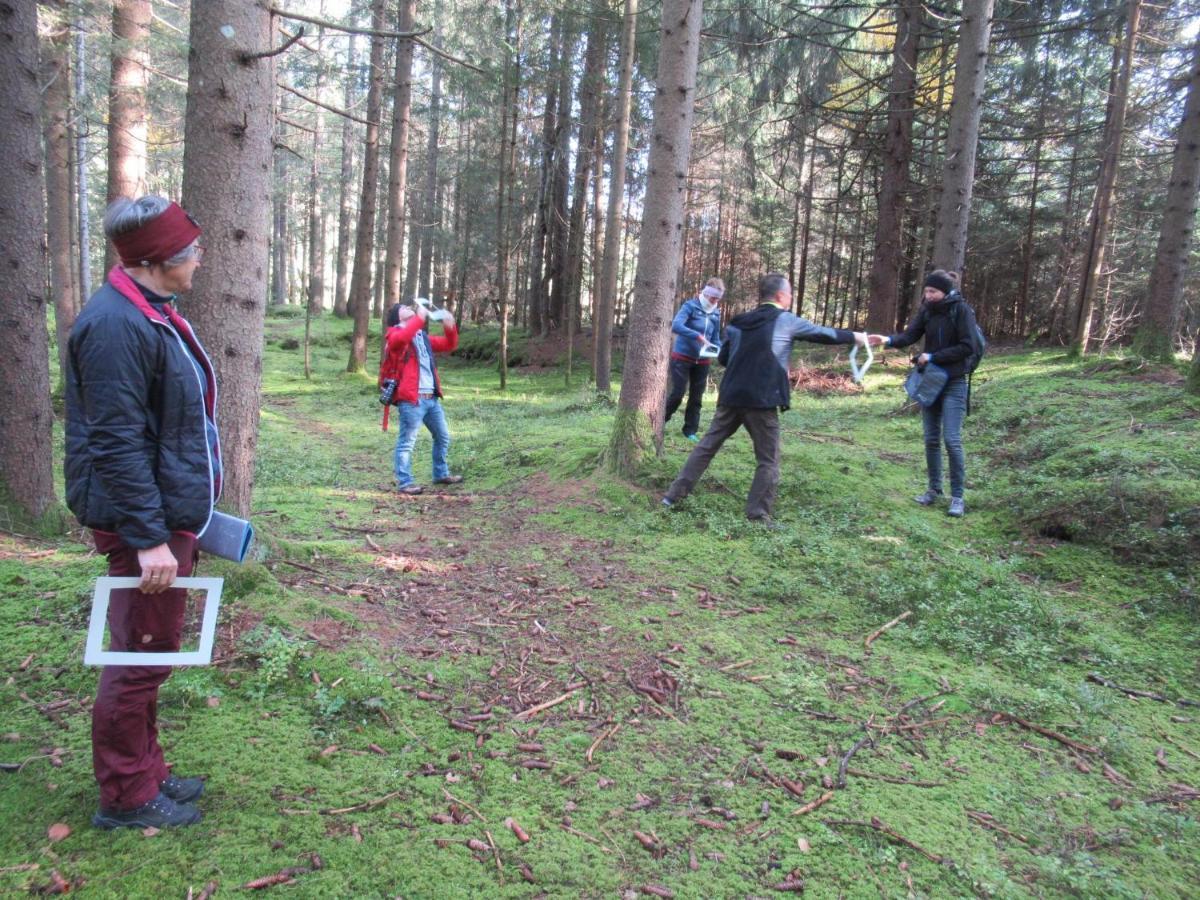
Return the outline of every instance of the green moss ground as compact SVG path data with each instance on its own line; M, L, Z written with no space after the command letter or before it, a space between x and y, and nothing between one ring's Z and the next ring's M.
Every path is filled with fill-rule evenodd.
M614 411L555 372L513 372L502 395L481 336L469 360L444 364L453 466L468 477L464 487L406 502L389 491L392 432L381 433L373 379L343 374L349 323L316 322L313 381L302 379L300 354L279 345L302 330L296 319L269 319L255 514L263 557L245 568L206 562L203 573L227 577L217 666L176 672L161 695L164 746L180 772L209 775L202 825L158 835L94 832L88 710L97 674L80 666L91 582L104 568L83 542L0 537L0 762L27 764L0 774L0 893L44 888L55 870L89 897L182 896L217 881L219 896L291 866L322 866L270 891L305 897L613 897L654 884L682 897L770 896L789 875L805 879L808 896L1190 897L1200 882L1196 802L1179 786L1200 786L1200 709L1131 698L1086 676L1173 698L1200 699L1196 582L1200 540L1200 403L1184 398L1169 369L1146 370L1122 359L1074 363L1054 351L988 355L968 422L969 516L960 522L910 502L923 485L919 418L899 411L901 366L875 367L864 394L798 396L786 416L778 531L763 531L740 516L754 461L744 435L731 439L694 497L668 513L656 501L691 447L674 431L636 484L611 481L601 466ZM845 786L816 811L791 814L836 783L840 758L866 734ZM525 721L515 713L578 686L570 698ZM911 615L864 651L864 636L907 610ZM1080 751L1000 715L1012 715L1096 751ZM427 479L429 438L421 438L415 472ZM52 845L46 829L59 821L73 833ZM524 845L504 823L511 816L532 836ZM801 799L782 788L780 778L805 784ZM490 832L497 853L470 849ZM647 851L632 832L653 836L659 849ZM665 690L656 704L636 684Z

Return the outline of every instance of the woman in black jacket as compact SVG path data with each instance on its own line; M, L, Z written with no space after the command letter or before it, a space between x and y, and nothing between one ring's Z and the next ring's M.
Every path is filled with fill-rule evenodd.
M149 195L135 201L119 198L107 210L103 226L122 259L78 316L69 338L65 469L68 504L81 523L92 530L97 550L107 556L109 576L141 576L138 589L112 591L108 615L112 651L172 652L179 649L187 591L169 588L177 576L189 576L196 560L198 537L208 525L221 483L220 445L216 427L216 387L212 366L189 324L172 306L177 294L188 290L203 253L198 224L176 204ZM100 808L92 822L100 828L181 826L199 821L200 813L194 803L204 789L203 779L171 776L156 737L157 690L171 672L164 666L108 666L103 669L93 712L93 764L100 791Z
M975 348L972 339L975 327L974 313L958 291L958 274L935 269L925 279L922 306L906 331L882 338L883 346L906 347L924 336L924 351L913 360L920 367L932 362L946 371L949 378L941 394L932 406L923 409L924 436L928 482L927 491L913 499L919 504L930 507L943 495L941 444L943 440L948 455L951 496L948 515L958 517L964 516L965 455L960 435L968 401L967 362Z

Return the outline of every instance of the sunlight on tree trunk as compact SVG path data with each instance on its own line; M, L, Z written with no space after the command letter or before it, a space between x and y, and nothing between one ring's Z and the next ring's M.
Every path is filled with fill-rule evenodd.
M671 320L678 287L676 281L682 235L684 199L689 165L702 6L702 0L664 0L660 48L643 217L635 279L636 298L633 305L619 407L609 445L608 466L624 478L633 476L652 446L661 449L663 405L666 387Z
M201 224L206 255L182 304L210 357L217 375L224 484L223 504L245 518L250 510L258 432L264 315L267 292L271 203L272 128L246 126L273 118L274 59L249 57L272 49L272 18L266 9L234 0L207 0L192 7L182 204Z

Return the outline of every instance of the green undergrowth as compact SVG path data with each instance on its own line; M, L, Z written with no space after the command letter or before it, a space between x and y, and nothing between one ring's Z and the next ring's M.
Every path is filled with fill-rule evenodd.
M104 567L81 540L0 537L0 706L4 723L0 773L0 891L42 890L55 872L91 897L184 896L216 880L221 894L294 866L295 884L270 889L307 897L614 897L655 885L682 897L771 896L791 876L812 896L1188 897L1200 877L1200 843L1190 789L1200 785L1200 709L1131 697L1094 679L1169 698L1200 699L1196 618L1200 406L1183 396L1171 373L1116 361L1072 363L1053 351L989 355L975 381L968 427L968 516L959 522L910 501L924 487L920 419L901 410L901 366L875 366L863 393L797 397L785 415L777 532L745 521L742 508L755 463L745 435L731 437L692 497L668 512L657 501L692 446L669 424L662 458L646 460L634 482L615 481L602 466L615 411L581 384L566 389L560 372L513 371L503 394L490 363L442 360L453 469L467 476L464 486L411 501L396 498L389 473L396 421L383 433L373 377L344 374L349 322L314 320L313 379L303 378L300 352L281 345L303 333L300 319L273 315L268 320L255 502L258 556L247 566L205 561L202 573L225 577L216 665L174 672L160 698L161 742L180 773L208 775L202 824L179 833L100 833L87 824L95 805L87 715L97 673L80 666L92 582ZM413 468L428 483L429 439L421 436ZM526 719L518 712L566 693L568 698ZM840 760L856 745L844 788L837 788ZM59 821L73 833L52 844L46 830ZM842 363L821 349L812 361L839 371ZM791 813L831 791L833 797L811 813ZM899 616L903 619L864 648L866 636ZM531 836L526 844L504 823L511 817ZM667 687L659 705L639 686ZM464 347L492 339L465 331Z

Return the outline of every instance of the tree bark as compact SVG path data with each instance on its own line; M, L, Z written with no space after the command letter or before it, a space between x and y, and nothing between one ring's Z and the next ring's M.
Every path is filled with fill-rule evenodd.
M54 18L44 45L42 65L43 101L43 134L45 143L47 239L50 257L50 286L55 308L55 326L60 376L65 384L68 336L80 303L72 255L70 139L67 125L70 109L70 38L65 1L57 0L52 5Z
M288 301L288 280L289 274L287 262L288 222L287 185L287 170L283 150L277 148L274 152L274 175L272 183L272 229L271 252L271 305L285 305Z
M556 121L549 215L550 292L547 319L550 329L561 328L565 323L568 240L568 201L572 123L572 93L576 34L568 20L564 20L562 27L562 47L559 63L558 106Z
M1197 193L1200 188L1200 40L1193 49L1193 57L1182 119L1178 131L1171 175L1167 190L1167 200L1141 322L1134 340L1134 348L1145 358L1169 363L1174 358L1174 337L1178 326L1188 259L1191 249L1197 209Z
M500 336L500 346L498 364L500 390L507 390L508 349L510 224L513 194L517 121L519 114L520 69L519 63L520 23L520 10L515 4L519 0L505 0L505 26L506 44L504 69L500 142L501 150L497 215L497 268L496 283Z
M899 0L896 4L896 38L894 42L888 117L886 129L873 258L870 276L870 301L866 326L870 332L891 333L896 326L905 208L909 191L909 164L911 159L917 63L922 20L922 0Z
M412 88L413 42L409 39L400 39L396 56L389 172L387 257L385 267L386 307L401 300L401 284L402 256L406 223L407 177ZM397 30L401 32L412 31L415 18L416 0L401 0Z
M146 193L147 142L149 121L147 97L149 78L149 40L152 15L151 0L114 0L112 12L113 35L109 97L107 202L121 196L136 198ZM115 250L109 242L106 251L105 272L118 262Z
M431 297L433 286L431 276L435 244L441 228L442 211L438 202L438 172L440 149L440 127L442 92L442 67L440 58L435 55L431 61L431 91L425 176L424 195L422 203L422 219L420 226L422 231L419 276L419 291L422 296ZM440 0L435 0L434 22L440 23L442 5ZM435 24L435 45L440 42L440 25Z
M1122 143L1133 57L1140 22L1141 0L1129 0L1127 8L1127 28L1123 44L1114 51L1113 81L1108 104L1101 154L1101 166L1084 250L1072 345L1069 352L1072 357L1087 353L1090 338L1096 289L1103 267L1110 215L1113 203Z
M221 431L225 505L243 517L249 516L258 430L263 330L267 285L272 149L272 129L246 124L272 122L275 85L273 58L246 59L248 55L269 51L272 46L272 19L266 8L234 0L209 0L192 5L182 202L202 225L208 263L197 270L186 308L213 362L220 388L219 425Z
M638 10L637 0L625 0L618 68L619 72L616 102L617 116L613 133L613 151L605 226L602 270L595 320L596 359L595 378L598 393L608 395L611 391L612 337L617 296L621 249L623 203L625 184L635 36Z
M350 240L352 228L352 217L350 205L353 180L354 123L347 117L342 117L340 182L337 256L335 263L334 316L344 319L349 313ZM345 109L350 109L354 101L354 84L356 79L355 36L351 35L348 42L347 61L348 74L345 79L343 103Z
M657 76L643 218L635 280L637 296L633 308L621 394L608 452L609 467L626 478L635 474L648 453L662 451L663 403L666 388L671 319L678 287L675 280L680 249L684 199L690 155L702 6L702 0L664 0Z
M376 35L371 38L370 65L366 135L363 166L363 175L354 260L349 293L349 311L355 320L347 371L352 373L365 371L372 296L372 278L379 171L379 121L382 109L383 65L383 37ZM386 0L372 0L372 30L383 31Z
M75 168L76 182L75 193L78 260L79 310L91 293L90 250L90 217L87 199L89 194L86 160L88 156L86 124L77 121L83 117L77 113L75 129ZM82 13L77 13L75 47L75 100L77 110L82 110L86 105L87 87L85 73L87 54L85 23L86 19Z
M0 353L0 396L4 396L4 420L0 432L0 503L12 503L21 514L37 520L54 506L51 432L53 417L50 399L45 284L45 219L38 75L37 14L34 2L0 5L0 121L0 157L6 166L6 185L0 215L0 320L3 324L4 351Z
M606 24L602 16L603 8L598 4L593 7L596 17L588 34L583 75L579 85L580 103L580 128L576 158L566 261L565 296L567 334L568 339L565 378L568 386L572 375L574 339L580 317L580 304L583 268L584 233L587 225L584 213L588 203L588 179L590 175L596 137L600 130L598 115L601 105L599 101L600 83L604 76L604 59L607 48Z
M994 0L964 0L946 151L946 159L933 250L933 262L937 267L962 273L964 263L982 108L982 96L990 36Z
M309 181L308 214L308 253L307 316L320 315L324 306L325 281L325 205L321 196L321 154L323 150L323 113L318 107L314 110ZM315 89L316 99L322 100L326 71L324 56L321 52L325 29L321 29L317 39L318 59Z

